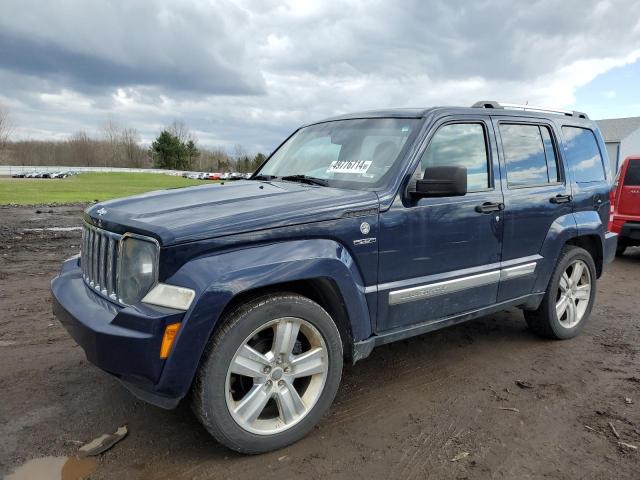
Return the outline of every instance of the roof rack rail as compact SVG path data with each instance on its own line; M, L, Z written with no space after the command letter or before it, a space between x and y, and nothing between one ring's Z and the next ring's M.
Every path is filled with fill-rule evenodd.
M513 109L525 111L529 111L549 113L553 113L585 119L589 118L586 113L570 110L546 107L524 104L502 103L490 100L484 101L485 100L476 102L472 106L472 108L482 108L505 109Z

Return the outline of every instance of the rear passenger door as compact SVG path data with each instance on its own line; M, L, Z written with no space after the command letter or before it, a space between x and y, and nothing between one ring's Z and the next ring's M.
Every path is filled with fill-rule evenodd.
M536 270L542 258L539 253L552 224L559 218L572 213L572 200L570 183L565 177L559 153L560 140L553 124L547 120L517 117L494 117L493 121L500 148L500 159L505 208L504 215L502 257L502 272L497 301L504 301L531 293L536 279Z

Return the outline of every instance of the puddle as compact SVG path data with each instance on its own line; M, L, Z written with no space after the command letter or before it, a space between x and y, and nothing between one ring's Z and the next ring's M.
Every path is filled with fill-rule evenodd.
M31 228L23 229L23 232L42 232L44 231L59 232L81 231L82 227L78 226L76 227L55 227L35 228Z
M47 456L49 457L36 458L28 461L24 464L16 469L13 473L5 477L5 480L78 480L86 478L96 469L96 459L90 457L79 459L76 457L61 457Z

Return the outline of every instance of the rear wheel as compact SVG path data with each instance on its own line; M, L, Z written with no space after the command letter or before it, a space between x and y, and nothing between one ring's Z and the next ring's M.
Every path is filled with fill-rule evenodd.
M281 448L305 436L320 419L332 402L340 382L342 367L342 343L338 330L328 313L314 302L302 296L291 294L275 294L254 300L239 308L227 317L223 326L215 335L202 362L194 388L194 411L208 431L219 441L234 450L244 453L260 453Z
M525 318L530 328L537 333L547 338L562 339L572 338L581 331L589 316L595 299L596 285L596 278L595 265L590 253L579 247L568 245L563 250L544 297L537 310L524 312Z

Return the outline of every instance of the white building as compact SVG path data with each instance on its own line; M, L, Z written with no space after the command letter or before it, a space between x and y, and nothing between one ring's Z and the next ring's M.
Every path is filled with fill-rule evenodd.
M606 119L596 121L604 138L608 155L611 163L611 170L616 173L625 157L632 155L640 155L640 117L630 117L626 118Z

